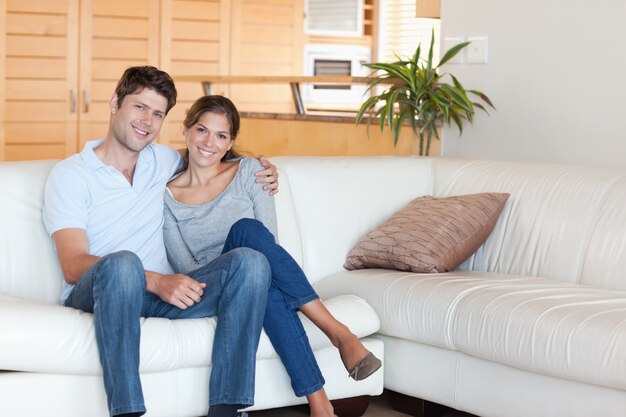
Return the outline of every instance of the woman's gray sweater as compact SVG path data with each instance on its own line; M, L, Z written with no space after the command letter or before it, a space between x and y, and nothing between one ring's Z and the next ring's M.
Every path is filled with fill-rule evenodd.
M256 183L254 172L264 169L257 159L243 157L240 162L237 173L229 185L212 201L198 205L188 205L175 200L170 191L166 190L164 200L164 237L168 260L176 272L186 274L208 263L221 254L228 233L232 225L241 218L253 218L262 222L276 238L277 236L277 226L274 199L262 188L263 184Z

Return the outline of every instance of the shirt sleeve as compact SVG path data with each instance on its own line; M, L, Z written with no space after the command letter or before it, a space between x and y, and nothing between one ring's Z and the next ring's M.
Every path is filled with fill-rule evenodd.
M253 158L246 158L248 168L244 179L246 182L246 189L250 198L253 203L254 215L256 219L263 223L268 230L272 233L278 242L277 217L276 219L275 201L273 197L269 195L269 191L263 190L263 184L256 183L254 173L264 169L258 160Z
M154 146L158 146L157 152L160 152L166 162L165 163L166 168L168 171L168 177L170 178L174 175L181 171L184 167L184 161L179 151L168 146L157 144Z
M60 229L73 228L87 229L90 195L88 187L84 180L79 176L77 171L62 162L53 168L47 180L44 193L43 214L43 219L47 232L51 235Z

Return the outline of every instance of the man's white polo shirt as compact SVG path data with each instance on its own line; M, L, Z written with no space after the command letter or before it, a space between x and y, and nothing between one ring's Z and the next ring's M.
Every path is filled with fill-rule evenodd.
M177 151L163 145L150 144L140 152L132 184L114 167L105 165L92 150L103 141L87 142L83 151L60 162L51 171L46 185L43 212L44 223L50 235L59 230L69 228L80 228L86 231L91 255L102 256L122 250L132 251L143 261L144 269L161 273L173 273L167 261L163 239L163 197L166 185L179 166L181 159ZM65 286L61 298L61 303L65 300L73 287L65 282Z

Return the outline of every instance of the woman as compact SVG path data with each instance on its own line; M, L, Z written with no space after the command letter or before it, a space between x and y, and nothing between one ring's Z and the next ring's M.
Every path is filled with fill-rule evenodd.
M197 100L188 111L183 125L187 143L187 168L170 182L165 197L165 242L169 260L178 273L188 273L202 266L221 254L238 247L248 247L263 253L267 258L272 270L272 279L264 323L264 328L290 376L293 390L297 396L307 396L312 417L333 416L333 410L323 388L324 381L297 313L298 309L324 332L338 349L349 375L356 380L364 379L381 367L381 361L370 353L347 327L335 319L321 302L297 263L276 241L276 219L274 201L254 180L250 173L259 169L257 159L238 157L232 148L240 126L239 114L231 100L221 96L206 96Z

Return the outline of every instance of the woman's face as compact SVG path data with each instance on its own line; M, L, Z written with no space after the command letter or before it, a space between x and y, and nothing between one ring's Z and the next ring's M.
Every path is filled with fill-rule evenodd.
M230 124L225 115L208 112L204 112L200 117L195 125L185 131L189 153L189 165L193 164L197 166L211 166L219 162L230 149L233 145L234 141L231 137L231 129Z

